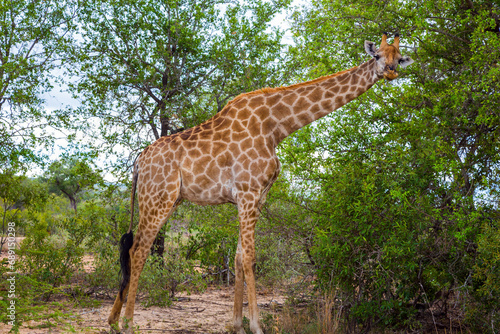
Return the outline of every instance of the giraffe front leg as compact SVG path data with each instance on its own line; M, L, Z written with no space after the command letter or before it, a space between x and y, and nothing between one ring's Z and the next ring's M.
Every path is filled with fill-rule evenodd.
M256 293L255 278L255 252L253 239L251 243L250 241L246 246L243 246L243 269L245 280L247 284L247 289L249 312L250 323L250 327L251 331L255 334L263 334L259 324L259 313L257 303Z
M238 207L240 222L240 237L241 255L244 278L247 285L248 305L251 331L255 334L263 334L259 324L259 313L257 305L255 281L255 247L254 232L259 213L260 192L256 193L248 192L238 198ZM237 301L235 297L235 306Z
M242 326L242 319L243 297L244 284L243 263L241 243L241 234L239 237L237 249L235 259L235 287L234 294L233 325L234 331L238 334L246 334Z

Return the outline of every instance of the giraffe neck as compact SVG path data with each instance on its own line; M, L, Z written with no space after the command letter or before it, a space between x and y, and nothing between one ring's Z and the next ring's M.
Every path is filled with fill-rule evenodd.
M330 113L346 104L361 95L373 86L382 76L376 73L376 60L372 59L367 62L359 66L346 71L341 72L305 83L291 86L278 90L267 96L267 100L274 98L276 101L270 109L270 114L271 118L276 120L277 124L271 132L276 145L289 135L308 124Z
M178 134L182 139L193 138L198 138L198 133L202 136L205 130L206 135L216 133L215 139L241 141L249 138L266 137L269 144L275 147L285 138L302 127L330 113L356 98L372 87L383 76L377 73L376 62L374 58L357 67L328 76L286 87L272 88L266 88L252 92L241 94L227 104L221 111L205 122L196 127Z

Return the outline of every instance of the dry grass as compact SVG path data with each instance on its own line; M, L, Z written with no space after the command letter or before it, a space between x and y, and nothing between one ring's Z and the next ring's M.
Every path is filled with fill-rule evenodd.
M273 334L334 334L345 333L342 323L342 306L339 307L335 294L321 296L314 305L308 305L304 306L296 305L286 305L279 313L275 313L272 317L273 319L271 329Z

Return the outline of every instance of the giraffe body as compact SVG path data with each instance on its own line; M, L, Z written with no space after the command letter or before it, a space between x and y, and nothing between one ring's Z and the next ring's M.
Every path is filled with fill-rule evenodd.
M279 174L280 164L275 151L277 146L286 136L342 106L366 91L382 77L392 79L396 77L395 66L403 60L411 63L411 59L401 57L397 44L387 46L385 34L380 49L376 50L373 44L365 44L365 48L374 58L359 66L348 70L307 82L286 87L264 89L240 95L230 102L217 114L207 121L191 129L159 139L144 150L135 162L132 207L136 184L139 204L139 225L135 236L132 240L132 222L128 234L129 245L121 252L126 258L121 263L130 264L130 279L124 279L121 290L116 299L108 321L112 326L117 324L124 298L128 291L128 299L125 312L125 333L131 333L135 299L139 277L156 235L180 202L185 199L201 205L231 203L237 205L240 225L240 230L235 265L234 330L239 334L244 333L242 326L243 288L246 280L249 306L250 327L254 334L261 334L258 318L254 272L255 262L254 231L260 210L268 191Z

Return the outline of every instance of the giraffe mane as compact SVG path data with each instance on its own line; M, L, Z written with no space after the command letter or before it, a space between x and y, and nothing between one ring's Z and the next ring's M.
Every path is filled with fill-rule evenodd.
M349 69L332 74L323 76L312 80L287 86L276 87L274 88L267 87L263 88L250 92L240 94L230 101L229 101L227 105L232 104L245 97L257 95L262 94L273 93L286 90L300 88L300 87L324 81L351 71L357 68L359 66L356 66Z

